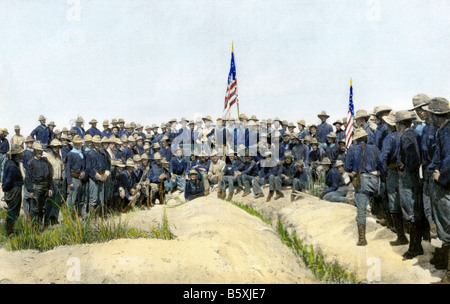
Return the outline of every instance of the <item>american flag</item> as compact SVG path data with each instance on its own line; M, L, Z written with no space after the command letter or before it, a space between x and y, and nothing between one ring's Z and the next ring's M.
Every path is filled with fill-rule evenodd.
M239 106L238 93L237 86L236 71L234 59L233 45L232 44L231 59L231 64L229 73L228 77L228 81L227 88L225 96L224 111L225 116L230 117L230 110L232 106L236 103L237 103L237 108L238 114L239 116Z
M352 80L351 78L350 81L350 89L349 104L347 116L346 135L345 140L347 149L348 148L350 147L352 143L353 125L354 109L353 102L352 97L353 99Z

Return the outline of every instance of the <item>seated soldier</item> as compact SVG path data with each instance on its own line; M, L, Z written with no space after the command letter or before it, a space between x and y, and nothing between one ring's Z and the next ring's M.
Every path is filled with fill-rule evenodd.
M332 202L340 202L344 203L347 202L347 195L348 189L344 180L343 175L344 170L342 161L337 161L333 168L331 168L331 161L326 157L322 162L322 164L326 173L325 184L325 189L321 189L319 190L324 200Z
M203 184L198 175L198 172L193 169L189 171L189 178L186 182L185 189L185 198L186 202L196 198L204 196L205 189L204 188Z
M291 202L295 200L295 198L299 193L300 192L306 192L306 190L308 186L309 179L309 175L307 170L305 167L303 160L302 160L294 162L294 166L296 170L292 178L292 185Z
M276 199L284 197L283 193L282 192L282 187L285 185L293 185L293 177L297 170L294 165L293 159L294 157L291 152L286 152L285 154L285 158L284 163L280 165L277 173L274 178L275 180L275 190L277 194L275 198Z
M169 183L168 179L170 175L169 174L168 169L164 168L161 155L158 152L154 154L153 159L154 163L153 164L148 172L148 180L146 181L146 185L150 185L150 200L153 205L157 197L159 198L160 204L164 204L164 201L163 201L165 193L169 191Z
M225 165L223 171L222 182L220 188L221 194L221 198L225 198L226 188L228 188L229 192L228 197L227 195L227 200L231 200L233 196L234 192L234 184L237 179L237 173L241 171L243 164L235 154L228 155L229 163Z
M253 192L256 198L264 197L261 187L269 182L269 177L275 174L277 169L277 165L272 159L272 155L270 151L266 151L264 155L264 159L259 162L258 167L258 175L252 180L252 184ZM273 196L273 189L271 194Z
M254 157L250 155L247 152L247 154L244 158L244 167L241 176L244 188L244 194L241 196L244 197L251 193L250 186L250 185L255 177L258 176L258 166L254 159L253 160Z
M175 157L172 157L170 161L169 171L170 173L170 181L169 183L170 191L173 192L177 189L177 186L180 186L179 190L184 193L185 188L185 184L184 175L186 171L187 165L186 159L184 157L180 148L177 148L175 152Z
M219 157L218 152L214 150L212 153L212 157L209 168L208 172L208 176L209 184L212 185L216 185L220 186L221 182L222 173L225 165L225 162L221 159ZM219 198L220 191L218 191L218 196Z
M204 186L205 192L205 196L207 196L208 195L210 190L210 186L208 178L208 173L211 161L205 151L201 151L197 165L197 172L199 173L199 177L202 182Z

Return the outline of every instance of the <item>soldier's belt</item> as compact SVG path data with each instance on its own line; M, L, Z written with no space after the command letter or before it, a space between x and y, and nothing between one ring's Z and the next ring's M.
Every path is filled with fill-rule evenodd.
M34 185L45 187L49 186L49 183L47 182L37 182L39 183L34 183Z
M71 173L71 177L74 178L79 179L80 178L80 174L76 173Z
M105 174L106 170L96 170L95 172L101 175Z
M388 164L387 169L394 169L398 168L402 166L402 163L394 163L389 165Z

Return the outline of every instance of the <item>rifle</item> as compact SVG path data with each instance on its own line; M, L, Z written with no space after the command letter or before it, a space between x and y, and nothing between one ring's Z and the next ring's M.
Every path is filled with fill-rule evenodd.
M124 213L128 212L131 208L136 202L140 196L140 192L136 193L133 199L133 200L130 201L125 207L122 211L122 213Z

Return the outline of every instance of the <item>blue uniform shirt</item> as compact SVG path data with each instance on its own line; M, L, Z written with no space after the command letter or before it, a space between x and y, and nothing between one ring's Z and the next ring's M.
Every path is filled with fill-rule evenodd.
M19 168L19 164L15 162L12 160L7 160L4 167L3 171L2 184L2 188L3 192L7 192L18 186L23 186L24 182L21 172Z
M40 142L42 144L47 144L50 137L50 132L47 126L41 124L33 130L30 134L30 136L34 138L35 140Z
M363 143L354 142L350 147L347 152L344 164L344 167L347 172L358 172L360 164L363 151ZM376 146L370 144L366 144L366 149L364 158L362 164L362 168L361 173L369 173L375 171L379 169L379 158L380 152Z
M326 139L329 133L332 132L333 132L333 127L329 124L326 122L325 122L318 125L317 124L317 128L316 137L319 143L326 143Z

